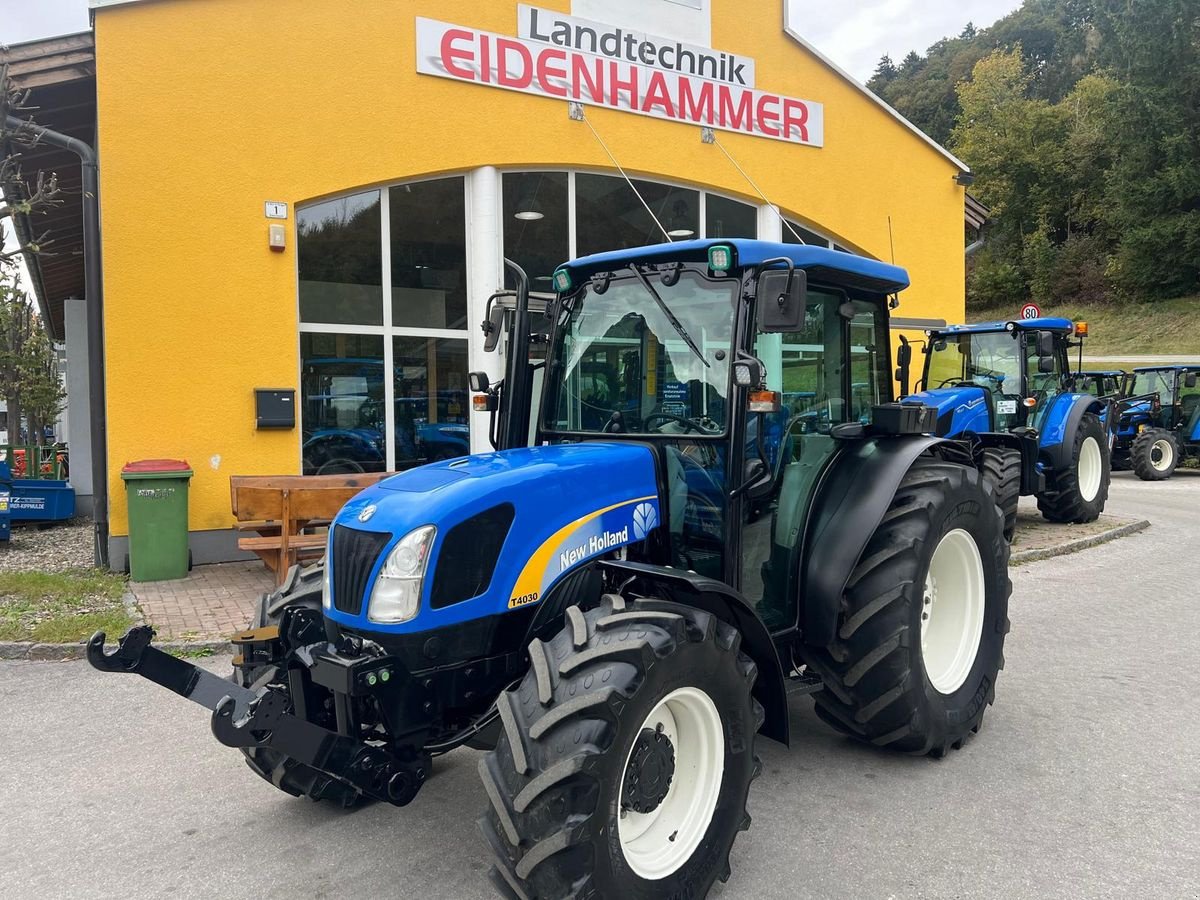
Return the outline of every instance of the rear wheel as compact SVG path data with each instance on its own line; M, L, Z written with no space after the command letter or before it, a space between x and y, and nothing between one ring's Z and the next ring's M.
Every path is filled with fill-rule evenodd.
M1009 627L1007 609L1011 587L1007 571L1009 546L1003 535L1003 517L976 469L926 458L915 463L902 481L889 508L846 586L835 639L827 648L810 648L804 657L824 680L825 689L814 695L818 715L829 724L852 737L903 752L941 756L979 730L986 707L994 700L995 682L1003 663L1003 643Z
M1170 478L1178 464L1179 452L1173 435L1165 429L1153 428L1142 431L1135 437L1131 449L1132 467L1139 478L1146 481L1158 481Z
M752 745L763 714L750 694L758 671L752 661L739 651L740 633L708 613L671 603L642 600L627 603L611 593L592 611L568 608L566 627L551 641L530 644L531 667L518 689L501 694L498 703L504 730L495 749L481 760L478 768L491 804L479 824L497 860L491 878L504 896L546 900L569 897L659 898L669 896L705 896L716 881L729 877L729 853L737 834L751 824L745 807L749 785L760 769Z
M1103 510L1108 495L1110 476L1110 463L1108 449L1108 438L1103 425L1094 413L1085 413L1077 426L1072 444L1071 461L1067 467L1051 474L1052 486L1037 498L1038 508L1046 519L1053 522L1080 523L1095 521Z
M1019 451L1009 449L987 448L981 452L981 471L985 479L993 488L996 504L1004 516L1003 532L1006 540L1011 543L1016 528L1021 484L1021 455Z
M329 800L347 808L355 805L362 795L356 789L269 747L241 748L250 769L276 787L295 797L305 796L313 800ZM262 595L250 628L277 626L285 608L300 607L321 612L322 583L324 572L323 564L303 568L293 565L283 586L274 592ZM232 679L246 687L258 687L279 678L276 666L267 665L245 674L235 667Z

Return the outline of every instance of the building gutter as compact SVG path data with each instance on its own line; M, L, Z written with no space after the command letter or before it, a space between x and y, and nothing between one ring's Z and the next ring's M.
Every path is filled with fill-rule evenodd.
M102 279L101 274L98 165L96 151L82 140L39 126L37 139L79 155L82 169L84 273L87 327L89 389L89 417L90 421L93 489L94 558L97 566L109 568L108 538L109 534L106 435ZM10 115L5 118L7 126L14 129L27 127L29 123Z

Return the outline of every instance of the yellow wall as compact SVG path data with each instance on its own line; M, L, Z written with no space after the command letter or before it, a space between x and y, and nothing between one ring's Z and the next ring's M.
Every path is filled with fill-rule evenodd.
M415 15L505 34L516 34L516 0L481 4L472 0L378 0L347 5L339 0L162 0L96 10L111 515L112 534L127 534L126 506L118 469L131 458L186 457L194 467L190 529L229 527L228 475L298 471L300 431L255 431L252 388L298 386L294 204L357 187L488 165L612 168L585 125L568 120L566 103L415 74ZM850 246L885 260L890 257L887 218L892 216L896 259L913 277L898 314L961 321L963 314L963 190L953 182L955 167L783 33L780 0L748 17L741 0L713 0L713 45L756 59L758 87L825 104L825 147L818 149L718 131L720 140L774 202ZM701 143L699 128L588 106L587 116L630 172L701 185L759 202L746 182L715 147ZM291 203L287 252L273 254L266 247L265 199ZM569 0L542 0L538 5L569 12Z

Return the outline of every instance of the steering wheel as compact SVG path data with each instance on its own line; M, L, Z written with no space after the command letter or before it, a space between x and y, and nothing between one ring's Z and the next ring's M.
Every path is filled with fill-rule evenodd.
M712 433L705 429L698 423L693 420L667 413L660 412L658 413L652 413L643 419L643 428L647 431L652 431L651 421L661 419L665 422L674 422L680 424L686 429L701 434L708 434Z

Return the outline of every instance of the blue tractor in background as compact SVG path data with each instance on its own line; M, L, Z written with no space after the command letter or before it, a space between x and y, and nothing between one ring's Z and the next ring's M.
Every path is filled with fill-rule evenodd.
M1073 390L1068 355L1076 329L1072 321L1058 317L950 326L928 333L921 389L908 399L936 407L938 435L968 439L979 451L985 472L993 483L1006 517L1005 530L1010 539L1015 529L1019 495L1035 495L1040 513L1049 521L1076 523L1094 521L1104 508L1109 488L1110 468L1109 401Z
M1114 469L1132 469L1141 480L1160 481L1170 477L1181 462L1200 457L1200 364L1136 368L1126 384L1112 451Z
M549 335L534 333L523 272L511 314L494 307L487 339L507 345L503 382L471 373L474 408L491 411L496 451L427 464L398 474L358 494L334 518L324 565L293 571L280 591L263 597L253 629L237 635L232 681L155 648L150 627L135 627L109 653L102 632L88 642L89 661L102 671L138 674L210 709L214 736L241 751L253 772L287 793L352 806L364 797L403 806L415 799L437 757L464 745L488 750L477 761L487 806L480 825L494 860L492 883L508 899L702 897L730 875L730 847L751 820L745 809L750 783L761 771L755 740L789 741L788 695L812 693L822 720L850 737L899 752L941 757L978 732L1003 662L1010 585L1002 515L967 443L933 436L934 409L894 402L888 299L909 284L904 269L829 249L744 240L700 240L629 249L573 260L555 271Z
M1125 383L1128 373L1123 370L1088 370L1076 372L1073 376L1072 383L1072 390L1078 393L1085 393L1102 398L1120 398L1125 387Z

